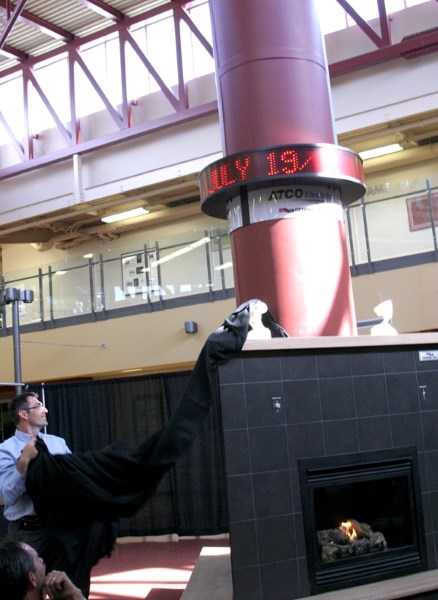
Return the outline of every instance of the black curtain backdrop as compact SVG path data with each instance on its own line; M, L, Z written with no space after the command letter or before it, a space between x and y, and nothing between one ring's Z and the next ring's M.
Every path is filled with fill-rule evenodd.
M44 398L49 411L47 432L64 437L73 453L99 449L117 440L131 446L135 446L164 426L181 399L191 373L191 371L115 379L44 385ZM154 497L133 517L120 519L118 536L139 536L175 533L179 535L213 535L228 532L221 419L219 404L215 401L201 432L191 449L163 479ZM33 387L41 396L43 390Z

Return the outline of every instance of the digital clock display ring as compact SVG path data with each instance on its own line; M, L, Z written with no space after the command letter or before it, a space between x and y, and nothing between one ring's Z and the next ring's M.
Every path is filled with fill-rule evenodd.
M341 202L346 205L361 198L366 192L364 181L362 159L350 149L330 144L294 144L247 151L233 154L218 160L204 168L199 175L199 183L202 211L209 215L220 218L227 218L226 204L230 198L240 194L244 190L249 191L274 185L295 184L309 184L316 186L333 187L340 191Z

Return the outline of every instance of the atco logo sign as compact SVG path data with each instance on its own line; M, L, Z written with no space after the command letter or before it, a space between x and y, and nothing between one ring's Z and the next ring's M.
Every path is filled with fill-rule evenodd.
M333 186L299 185L301 186L289 186L282 188L271 188L249 191L247 197L237 196L228 201L226 206L229 231L232 231L240 227L264 221L278 220L288 218L300 218L313 214L323 214L325 218L334 218L342 221L343 215L339 190Z
M269 201L273 201L285 199L302 199L314 201L333 201L335 198L332 190L328 191L305 189L301 187L296 188L287 188L272 190L267 199Z

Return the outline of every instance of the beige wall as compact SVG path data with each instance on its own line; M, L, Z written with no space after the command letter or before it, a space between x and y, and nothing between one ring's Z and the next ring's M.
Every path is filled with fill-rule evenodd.
M86 324L21 335L21 355L22 377L24 382L47 382L54 379L75 378L99 375L109 375L116 371L121 375L130 375L123 370L139 369L149 371L172 370L192 367L208 335L222 324L224 320L235 308L234 299L193 306ZM13 345L12 336L0 339L0 382L14 382ZM198 324L198 333L186 335L183 323L188 320L195 320ZM136 370L131 374L140 374Z

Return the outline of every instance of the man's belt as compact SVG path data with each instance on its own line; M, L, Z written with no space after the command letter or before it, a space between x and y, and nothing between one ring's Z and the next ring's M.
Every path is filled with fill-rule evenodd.
M29 531L35 531L42 528L42 523L38 516L34 515L28 515L30 516L25 516L21 518L16 521L19 525L21 529Z

